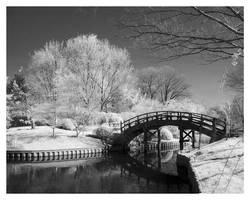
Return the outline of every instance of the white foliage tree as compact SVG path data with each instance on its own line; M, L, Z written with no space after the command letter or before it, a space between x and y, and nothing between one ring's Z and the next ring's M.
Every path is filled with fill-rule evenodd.
M100 111L107 111L111 104L114 103L115 98L119 93L123 87L128 81L128 76L131 71L130 59L127 51L111 45L106 41L98 40L95 35L91 35L87 36L83 35L68 40L64 49L65 66L61 69L58 83L62 89L64 96L73 97L75 102L78 102L78 106L84 108L89 112L98 107Z
M53 132L53 136L55 136L55 132L54 132L57 121L58 94L58 91L56 85L56 81L57 73L63 63L61 52L61 45L57 42L49 42L41 49L34 52L31 58L31 62L29 68L27 79L32 95L38 97L36 98L37 102L35 103L40 104L39 109L35 109L36 111L36 115L42 115L47 114L52 124Z

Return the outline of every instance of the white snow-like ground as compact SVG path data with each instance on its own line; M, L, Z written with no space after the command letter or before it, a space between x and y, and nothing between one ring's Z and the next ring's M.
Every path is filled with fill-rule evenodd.
M51 137L52 135L52 128L45 126L37 126L34 130L29 127L23 127L11 128L7 130L7 150L39 150L44 149L48 150L55 149L59 149L82 148L102 148L103 146L102 142L97 139L84 136L87 134L91 134L94 128L95 127L90 127L85 131L77 137L73 137L77 134L75 131L64 130L55 128L55 137Z
M244 185L244 157L243 138L231 138L227 139L223 139L214 143L207 145L203 147L199 150L194 150L183 154L190 158L190 162L196 176L200 189L202 193L243 193Z

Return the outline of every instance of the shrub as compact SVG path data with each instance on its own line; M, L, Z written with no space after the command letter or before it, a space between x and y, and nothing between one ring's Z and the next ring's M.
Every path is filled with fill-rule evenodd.
M206 114L207 110L204 106L191 100L192 99L185 98L187 99L179 100L172 100L167 103L163 108L164 110L168 110L184 112L190 112L195 113Z
M156 100L142 98L135 106L133 106L131 110L134 115L134 116L149 112L160 111L166 110L171 111L190 112L196 113L200 113L205 114L206 112L206 108L202 105L194 102L190 99L187 98L182 100L170 100L164 104L159 102L160 101ZM127 117L126 113L122 114L125 115Z
M166 128L170 131L173 136L173 138L177 139L178 138L179 140L179 130L177 126L166 126Z
M6 112L6 127L7 129L11 127L11 118L8 112Z
M38 126L49 126L50 125L47 120L43 119L36 119L35 121L35 125Z
M125 121L137 115L135 114L137 113L131 112L124 112L120 113L121 117L123 120L124 121Z
M149 112L157 111L162 110L163 104L162 105L159 101L150 99L141 99L132 109L131 111L135 113L135 116L138 115Z
M95 130L95 133L98 137L103 138L108 137L112 137L113 135L113 129L109 127L105 126L102 126L98 128Z
M217 106L213 107L208 110L208 115L218 118L222 120L226 120L227 122L227 136L238 136L243 135L244 131L244 115L243 100L243 96L238 96L233 98L232 102L224 104L225 105Z
M20 116L16 115L16 116L11 117L10 124L9 123L10 127L15 127L26 126L30 125L30 123L27 117L28 116Z
M122 117L118 114L116 113L108 113L107 119L108 117L108 123L119 123L123 121Z
M63 118L65 119L61 119L56 127L59 128L66 130L74 130L75 128L75 126L71 119L67 118Z
M120 123L122 120L123 122L123 120L120 114L115 113L111 113L97 112L96 114L95 112L95 117L94 122L99 125L106 124Z
M102 126L98 128L95 131L95 135L100 139L101 139L104 144L109 144L111 143L114 136L113 131L113 129L107 126Z
M163 126L163 127L160 128L160 134L162 139L167 140L172 140L173 139L173 135L168 128L168 127Z
M10 120L7 119L6 122L6 127L8 130L11 126Z

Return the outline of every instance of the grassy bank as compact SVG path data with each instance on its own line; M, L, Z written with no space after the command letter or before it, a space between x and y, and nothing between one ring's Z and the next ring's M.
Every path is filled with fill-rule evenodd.
M32 130L30 127L21 127L11 128L7 130L7 150L39 150L56 149L79 148L102 148L103 146L102 142L98 139L90 137L85 136L91 133L97 127L88 127L83 133L76 137L76 132L74 131L65 130L56 128L55 130L56 136L52 138L52 128L45 126L39 126Z
M231 138L229 139L223 139L214 143L207 145L203 147L199 150L191 150L193 151L182 153L186 156L190 158L190 162L198 181L200 189L202 193L243 193L244 185L244 159L243 138Z

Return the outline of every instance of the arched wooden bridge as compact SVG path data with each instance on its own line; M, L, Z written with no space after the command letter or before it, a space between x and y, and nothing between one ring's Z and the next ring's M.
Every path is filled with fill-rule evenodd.
M195 136L195 131L206 135L210 137L212 142L220 139L224 137L226 133L226 122L222 120L206 115L202 114L186 112L170 111L159 111L157 112L151 112L136 116L130 119L125 121L120 124L120 128L121 134L115 138L112 145L113 149L126 149L128 145L134 138L143 133L144 133L144 141L147 142L147 136L150 130L155 130L155 133L158 133L158 139L160 136L160 132L159 128L163 126L167 126L169 125L178 127L180 132L180 136L179 140L180 144L180 149L183 149L183 143L187 141L188 138L192 140L192 145L194 148Z

